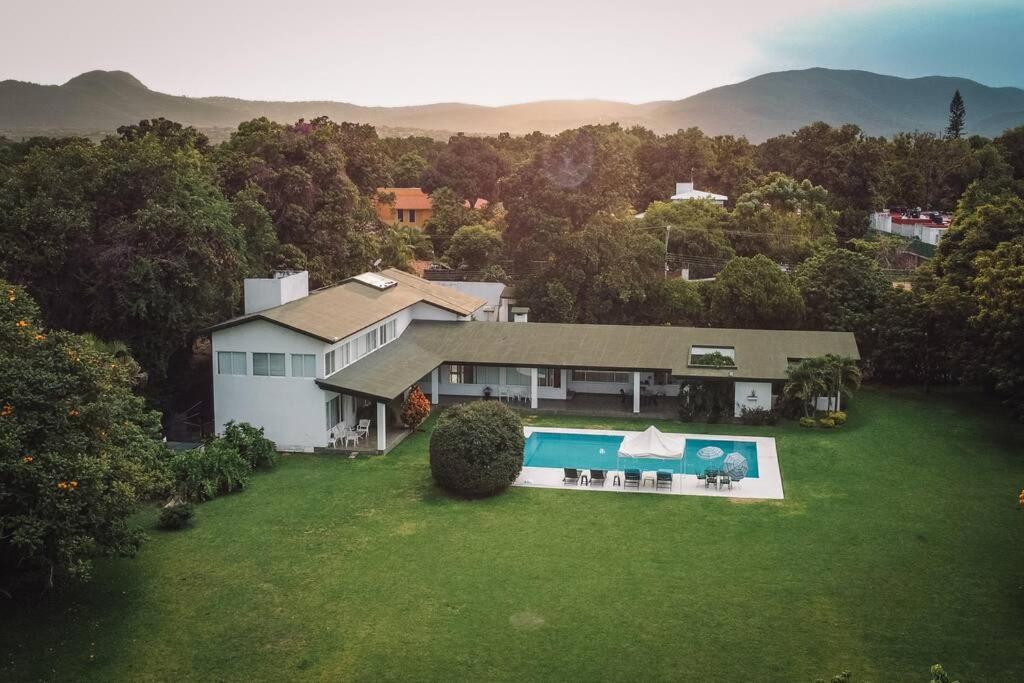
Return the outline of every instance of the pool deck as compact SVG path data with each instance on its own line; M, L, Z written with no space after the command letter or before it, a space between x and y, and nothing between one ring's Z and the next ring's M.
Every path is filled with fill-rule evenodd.
M623 470L608 470L605 486L591 486L562 483L563 469L546 467L524 467L514 486L607 492L705 496L727 498L783 500L784 496L775 439L769 437L673 433L669 435L693 439L723 440L755 442L757 447L758 478L745 478L731 488L716 489L708 487L694 475L673 474L672 489L658 488L649 481L641 481L641 488L624 489L622 485L612 485L617 474L622 481ZM639 432L611 430L524 427L524 435L528 438L534 432L591 434L610 436L628 436ZM643 470L650 473L655 470Z

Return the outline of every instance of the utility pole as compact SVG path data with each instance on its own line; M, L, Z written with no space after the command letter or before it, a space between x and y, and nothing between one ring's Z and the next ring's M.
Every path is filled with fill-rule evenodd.
M669 268L668 264L668 260L669 238L671 227L670 225L666 225L665 249L664 276L667 280Z

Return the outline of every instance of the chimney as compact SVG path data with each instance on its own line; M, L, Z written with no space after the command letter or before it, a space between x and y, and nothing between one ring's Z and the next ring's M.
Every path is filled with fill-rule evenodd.
M684 193L692 191L694 188L694 182L676 182L676 195L684 194Z
M247 315L269 309L308 296L309 291L308 276L308 271L276 270L271 278L245 278L244 283L244 310Z

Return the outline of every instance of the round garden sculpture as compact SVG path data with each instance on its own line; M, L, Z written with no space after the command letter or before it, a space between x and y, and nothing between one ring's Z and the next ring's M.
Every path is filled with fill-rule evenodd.
M738 481L746 477L749 470L749 466L745 457L736 451L727 455L724 462L724 472L731 477L732 481Z

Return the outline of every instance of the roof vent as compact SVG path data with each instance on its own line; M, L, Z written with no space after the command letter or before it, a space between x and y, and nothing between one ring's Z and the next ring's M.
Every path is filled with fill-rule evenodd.
M354 279L362 283L382 291L398 285L397 281L385 277L375 273L366 272L355 276Z

